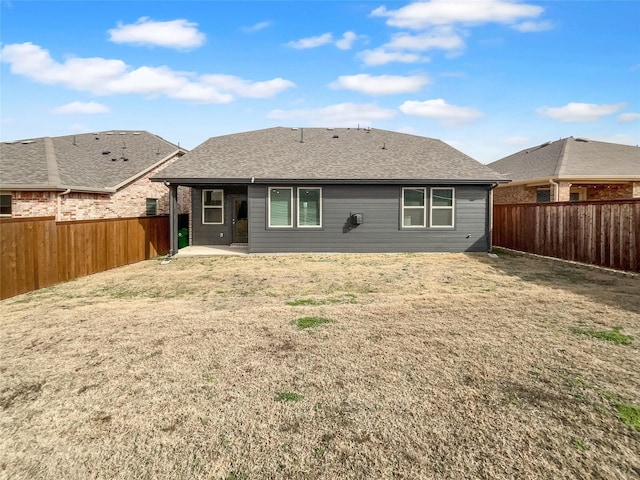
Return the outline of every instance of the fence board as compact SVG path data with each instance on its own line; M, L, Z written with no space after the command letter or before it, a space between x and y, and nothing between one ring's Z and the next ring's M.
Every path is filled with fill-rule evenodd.
M58 222L52 217L0 220L0 300L72 279L166 254L169 249L169 217L154 217Z
M493 236L495 245L527 252L613 268L638 272L640 267L640 198L627 200L549 203L535 204L494 205L494 215Z

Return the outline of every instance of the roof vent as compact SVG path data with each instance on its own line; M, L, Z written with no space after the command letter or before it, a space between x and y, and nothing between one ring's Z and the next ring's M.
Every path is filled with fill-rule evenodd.
M106 135L112 135L115 133L113 132L106 132Z
M119 132L119 135L125 135L128 133L124 132Z
M340 137L338 135L334 135L333 134L332 138L336 139Z
M291 129L292 131L296 131L299 129L296 127L292 127Z
M109 155L111 152L108 150L104 150L103 152L102 150L102 155Z
M139 135L142 133L140 132L133 132L133 135Z
M24 140L26 141L22 141L21 144L30 144L35 143L35 140Z
M336 129L334 128L327 128L328 131L332 131Z
M583 142L588 143L589 141L588 139L580 138L576 138L575 141L579 142Z

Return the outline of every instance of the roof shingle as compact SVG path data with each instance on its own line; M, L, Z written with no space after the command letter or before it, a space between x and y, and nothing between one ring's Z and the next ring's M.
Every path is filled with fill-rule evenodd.
M187 151L157 136L145 131L109 131L111 132L92 133L55 137L48 137L0 143L0 188L10 186L18 190L20 186L32 189L38 187L45 189L73 188L99 191L106 189L112 189L134 177L177 151Z
M312 128L296 129L280 127L215 137L209 139L186 154L179 164L171 165L155 176L156 180L168 180L175 182L195 183L199 181L274 181L319 181L324 180L353 182L407 180L504 181L505 177L439 140L383 130L371 129L338 129Z

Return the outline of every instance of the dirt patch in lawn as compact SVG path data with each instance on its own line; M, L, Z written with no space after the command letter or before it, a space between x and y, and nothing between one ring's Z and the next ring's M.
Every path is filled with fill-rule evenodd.
M285 479L631 478L640 474L640 432L632 423L640 401L640 279L547 260L505 254L494 260L485 255L362 254L180 258L166 265L154 260L109 271L0 302L0 478L25 479L148 478ZM630 336L628 344L607 341L607 335L584 335L602 330Z

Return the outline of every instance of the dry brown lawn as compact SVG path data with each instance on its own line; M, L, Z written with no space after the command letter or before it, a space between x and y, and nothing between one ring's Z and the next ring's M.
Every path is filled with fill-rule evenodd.
M497 260L484 255L443 254L353 255L313 255L179 258L166 265L155 259L0 301L0 477L10 479L467 479L637 478L640 473L640 432L621 420L619 406L640 406L640 279L562 263L503 252ZM574 329L612 330L634 337L627 345L584 336ZM331 322L302 330L294 323L301 317L323 317Z

